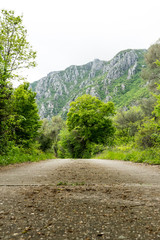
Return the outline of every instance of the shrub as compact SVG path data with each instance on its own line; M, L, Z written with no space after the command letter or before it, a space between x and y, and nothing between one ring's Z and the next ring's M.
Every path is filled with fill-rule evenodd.
M156 122L151 120L147 120L147 121L143 123L135 137L135 141L136 147L140 147L145 149L147 148L156 147L160 142L160 130L157 123Z

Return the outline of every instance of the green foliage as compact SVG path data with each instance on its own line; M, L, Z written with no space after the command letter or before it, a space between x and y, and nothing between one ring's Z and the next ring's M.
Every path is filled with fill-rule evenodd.
M159 146L160 142L160 131L159 124L157 121L156 123L154 119L146 119L139 129L139 130L135 137L135 142L137 147L141 147L145 149L148 148Z
M18 75L14 73L16 71L15 70L32 67L36 65L34 60L36 56L36 52L32 50L32 48L27 40L27 31L24 27L22 23L22 16L15 16L14 11L1 10L0 23L0 42L1 50L0 48L1 57L3 61L4 65L4 72L8 72L10 74L10 78L16 77L17 79Z
M30 89L29 88L29 83L25 83L20 85L17 89L15 89L12 97L13 105L14 117L13 122L11 125L12 127L13 137L17 145L22 145L26 147L29 147L30 143L34 142L38 134L38 129L40 128L41 124L40 119L38 114L38 110L35 98L36 94Z
M160 47L159 42L150 47L146 55L147 67L143 71L142 75L145 80L149 82L149 89L157 93L146 99L142 99L138 107L132 107L126 111L119 111L114 120L116 128L116 141L115 143L119 145L113 148L108 148L103 152L97 156L93 156L96 158L115 159L138 162L144 162L152 164L160 164L160 147L159 149L160 141L160 94L159 96L160 87L158 84L159 81L160 71L159 67L160 63L158 59L160 59Z
M24 68L28 68L35 65L35 60L36 54L26 39L27 33L22 23L22 16L14 16L14 11L10 11L2 10L0 18L0 155L0 165L4 165L29 161L37 161L49 158L54 158L53 153L44 153L39 150L39 145L36 141L38 130L41 125L39 118L37 106L35 99L36 94L29 89L29 83L24 83L14 90L11 83L14 78L19 79L23 78L18 75L16 71Z
M157 99L155 100L157 100L154 107L154 111L153 112L158 119L160 119L160 94L156 95L153 96ZM159 92L160 90L160 84L156 85L159 86L157 88Z
M154 108L156 100L156 98L152 96L147 99L146 98L142 99L140 103L139 104L144 114L144 116L149 117L153 117L154 114L153 113Z
M86 148L86 143L82 137L80 136L79 132L75 130L70 132L69 133L68 129L63 129L60 133L60 140L58 143L58 157L63 158L82 158L84 149Z
M139 129L138 133L136 135L135 141L138 147L139 146L146 149L146 148L157 147L158 147L160 143L160 105L160 95L158 95L154 94L155 98L151 101L154 101L154 105L152 105L152 110L154 106L154 111L152 112L152 116L154 116L154 118L146 118L143 123ZM158 90L160 90L160 84L158 87ZM155 100L156 98L157 100L155 103Z
M143 79L149 82L149 89L153 92L157 92L157 83L160 83L160 69L158 65L157 64L157 60L160 60L160 43L158 40L158 42L154 44L149 48L145 57L146 63L147 63L147 67L142 71L142 75Z
M57 143L59 138L58 137L60 130L65 127L65 123L62 119L62 118L58 116L53 116L51 120L45 119L43 119L42 124L42 125L39 132L38 141L40 144L40 149L43 151L47 151L53 149L55 153L56 156L57 154Z
M10 164L20 163L25 162L33 162L43 160L56 158L55 157L53 153L44 153L38 149L37 142L30 147L31 148L25 149L21 147L17 146L14 146L13 144L12 148L8 151L8 153L4 155L0 155L0 166L4 166Z
M89 158L103 151L105 146L112 146L116 134L116 139L114 143L119 146L113 148L109 147L101 154L95 157L107 159L120 159L138 162L144 162L160 164L160 150L159 146L160 142L160 86L157 87L160 81L160 44L158 42L150 47L146 55L146 59L147 67L145 67L144 59L144 51L136 51L138 58L136 70L135 74L128 78L128 70L119 78L111 81L107 78L107 72L104 74L101 70L97 70L92 78L87 64L82 67L76 67L77 75L75 87L72 89L73 81L67 81L65 88L73 90L69 94L65 91L62 97L56 94L55 88L50 90L49 99L42 98L38 103L47 107L49 101L54 100L54 110L48 110L47 115L52 116L59 113L66 104L72 100L69 111L67 115L67 127L62 119L58 116L54 117L50 120L44 119L41 124L35 99L36 94L30 90L28 82L20 85L17 89L13 90L10 80L14 78L21 78L17 75L16 70L35 66L35 58L36 54L26 39L27 33L22 24L22 16L14 17L14 11L10 11L2 10L0 18L0 154L0 165L5 165L11 163L41 159L46 158L49 151L53 154L62 158ZM69 74L75 74L75 68L72 66L59 74L63 82ZM120 110L114 118L114 126L113 123L113 117L115 113L114 106L112 102L105 103L100 100L106 101L106 94L115 104L117 108L124 107L128 111ZM144 88L144 79L151 84L149 86L156 95L151 96L146 85ZM89 92L94 89L101 100L84 93ZM133 103L138 104L138 100L144 98L141 102L138 107L128 107ZM139 76L143 65L144 68L142 75L143 79ZM35 88L37 83L34 83L31 87ZM61 181L59 185L65 184ZM84 69L85 74L82 73ZM44 150L46 154L42 153Z
M103 144L109 145L113 142L114 129L111 118L114 114L114 105L110 102L106 104L101 101L97 98L90 95L83 95L82 97L78 97L74 103L73 101L70 105L71 107L67 116L67 125L68 129L64 129L60 134L60 140L58 143L58 156L62 158L89 158L93 155L103 150Z
M107 149L103 152L97 155L93 156L93 158L100 159L122 160L126 161L130 161L140 163L156 164L160 164L160 149L158 148L148 148L144 150L136 149L133 148L133 146L128 147L125 150L123 146L122 150L120 147L113 148L109 148Z
M158 40L155 44L151 45L146 54L145 57L146 62L149 68L153 70L153 69L157 69L157 61L159 61L160 59L160 41Z
M9 76L8 72L5 69L5 65L1 55L2 48L0 44L0 153L6 151L8 139L9 139L9 132L8 121L10 117L12 107L11 106L11 98L12 90L13 92L12 86L7 79Z
M109 142L114 133L114 128L112 124L112 121L110 117L114 115L115 114L113 102L104 103L97 98L90 95L83 95L82 97L78 97L74 103L73 101L70 105L71 107L67 115L67 124L69 131L73 130L77 130L80 134L84 140L87 140L91 142L100 143L105 143Z
M26 106L24 107L24 105L20 106L22 102L18 102L19 100L16 94L19 92L19 96L21 93L21 100L23 97L22 89L18 90L14 92L10 81L15 77L19 78L15 71L24 68L28 68L31 66L35 66L35 61L34 61L36 54L26 39L27 33L22 23L22 17L14 15L14 11L1 10L0 19L0 154L4 154L9 151L13 143L19 144L22 140L23 137L18 134L26 129L27 129L27 124L33 124L33 127L30 126L30 133L27 138L27 132L25 132L23 142L23 146L27 139L27 142L30 135L32 139L29 140L33 142L33 136L37 133L34 123L32 121L36 114L31 110L34 116L30 122L29 109L27 114ZM31 134L31 130L36 131ZM24 108L25 114L23 112L23 106ZM31 106L33 102L29 105ZM27 117L29 119L26 121ZM35 98L35 95L32 97Z
M148 98L149 96L149 92L147 86L145 86L145 82L142 78L141 76L141 72L142 66L140 70L139 68L141 67L137 67L137 73L130 77L132 78L128 79L128 72L124 75L117 79L116 79L109 84L108 89L108 94L110 95L110 99L112 99L113 103L114 103L116 108L119 109L125 107L129 107L134 104L138 102L137 101L142 99L143 98ZM144 62L139 62L138 65L140 65L144 64ZM101 100L105 100L103 97Z
M124 111L122 110L118 112L114 119L114 121L116 128L116 142L117 144L128 143L129 141L133 141L134 137L140 126L144 117L144 115L140 108L138 107L131 107L128 111Z
M40 149L45 152L52 149L52 147L53 143L51 138L49 137L51 136L45 135L45 134L41 132L38 137L38 139L37 139L40 144Z
M9 127L9 122L11 117L12 107L11 95L13 90L11 86L7 81L3 81L1 77L0 82L0 153L4 151L7 147L7 143L9 139L11 133Z
M60 133L60 140L58 143L58 156L61 158L89 158L93 155L98 153L104 150L104 146L101 144L97 144L92 142L86 141L81 137L78 131L74 130L69 132L68 129L63 129Z

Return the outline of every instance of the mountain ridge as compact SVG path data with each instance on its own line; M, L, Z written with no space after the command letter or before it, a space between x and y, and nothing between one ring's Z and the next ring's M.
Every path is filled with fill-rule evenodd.
M141 71L145 66L144 56L147 50L143 49L128 49L120 52L113 58L109 61L107 61L96 59L83 65L72 65L68 67L64 70L59 71L55 71L48 73L46 77L44 77L39 80L32 83L31 87L37 94L36 98L41 118L50 118L54 115L61 115L65 118L68 110L70 102L74 100L79 96L83 94L90 94L97 97L105 102L109 101L113 101L117 107L123 107L126 105L124 103L120 104L117 98L121 99L126 98L127 94L129 98L128 98L126 106L133 102L134 102L134 97L137 95L136 99L146 96L147 98L147 89L145 89L145 85L140 75ZM132 85L134 89L139 88L141 89L138 95L138 91L134 94L132 92ZM130 92L133 96L133 100L129 95ZM137 96L139 95L144 95L142 96Z

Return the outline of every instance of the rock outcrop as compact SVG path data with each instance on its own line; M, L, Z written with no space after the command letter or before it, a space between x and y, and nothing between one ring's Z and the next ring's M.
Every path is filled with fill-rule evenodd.
M54 115L60 114L65 116L67 111L69 107L69 103L79 96L86 93L95 96L99 97L101 100L106 101L114 100L114 96L121 90L124 94L127 90L126 83L128 84L137 72L141 72L142 64L145 65L143 60L146 50L127 50L119 53L110 61L102 61L98 59L81 66L71 66L63 71L55 71L50 73L45 77L31 84L31 88L37 93L37 101L41 118L50 118ZM123 83L121 78L124 79Z

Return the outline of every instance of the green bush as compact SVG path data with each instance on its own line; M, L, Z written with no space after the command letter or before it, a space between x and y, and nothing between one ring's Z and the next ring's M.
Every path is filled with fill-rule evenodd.
M151 148L158 146L159 146L160 142L160 131L158 123L152 120L148 119L148 120L144 122L142 126L140 127L138 132L135 137L135 143L137 148L141 147L142 148L144 149Z
M73 130L69 132L67 129L65 129L61 131L60 136L60 140L58 143L58 157L63 158L89 158L95 154L96 154L104 150L104 146L102 144L98 144L91 142L83 140L85 139L80 135L79 131Z
M54 158L55 158L54 154L52 152L44 153L36 147L37 145L37 143L35 143L34 146L30 147L29 149L25 149L21 147L16 146L12 146L12 148L4 155L0 155L0 165L4 166L5 165L18 163L27 162L31 162Z
M74 130L70 132L66 129L65 129L60 132L60 140L58 143L58 157L63 158L82 158L84 151L86 148L86 142L80 135L78 131Z
M160 149L159 147L153 148L149 148L144 150L127 147L126 149L116 148L116 147L114 148L109 148L105 149L102 153L99 154L94 156L93 158L102 159L120 160L137 162L140 163L156 164L160 164Z

